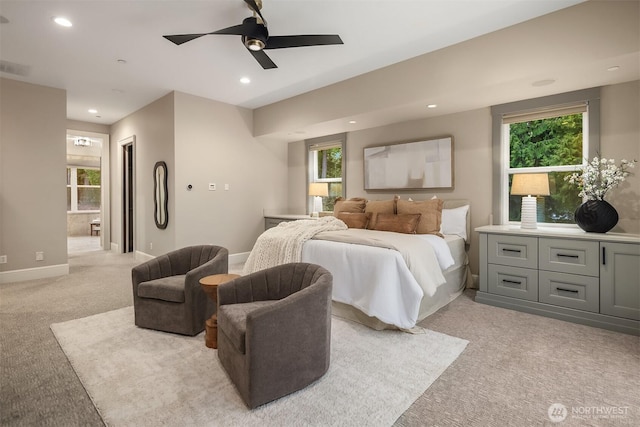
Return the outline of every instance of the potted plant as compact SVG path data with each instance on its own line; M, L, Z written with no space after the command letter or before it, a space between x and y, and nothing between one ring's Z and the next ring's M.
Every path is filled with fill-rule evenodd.
M601 158L597 156L583 167L581 171L577 171L565 177L568 182L575 185L579 188L579 196L587 200L576 209L574 216L576 224L586 231L604 233L612 229L617 223L619 218L616 209L603 199L607 192L624 181L630 173L628 169L635 167L636 160L629 161L623 158L618 166L614 159Z

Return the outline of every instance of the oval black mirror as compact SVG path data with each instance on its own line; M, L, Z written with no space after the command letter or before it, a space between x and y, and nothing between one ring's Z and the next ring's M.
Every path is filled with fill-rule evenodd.
M154 167L154 218L156 226L160 229L166 229L168 222L168 199L167 176L167 164L163 161L158 161Z

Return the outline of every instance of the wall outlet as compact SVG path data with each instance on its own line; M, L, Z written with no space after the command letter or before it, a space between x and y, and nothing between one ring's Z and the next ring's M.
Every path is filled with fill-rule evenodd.
M224 184L224 188L227 192L228 191L230 187L229 188L229 184Z
M36 261L43 261L44 259L44 253L42 252L37 252L36 251L35 256Z
M7 255L1 255L0 258L0 264L4 264L8 262L7 259Z
M216 189L216 184L214 183L209 183L208 186L209 191L215 191Z

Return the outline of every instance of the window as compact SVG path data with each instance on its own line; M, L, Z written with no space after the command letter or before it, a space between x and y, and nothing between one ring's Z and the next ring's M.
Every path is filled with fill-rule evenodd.
M332 211L336 198L344 196L345 192L344 184L345 168L345 150L346 134L338 134L325 137L311 139L305 141L308 152L307 171L308 169L307 192L310 183L326 183L328 188L328 197L322 197L322 211ZM313 204L314 197L308 195L308 200L307 205L310 212L314 211Z
M100 210L101 198L101 189L100 185L101 179L101 173L100 169L86 168L81 168L70 165L67 169L67 211L89 211Z
M510 194L513 177L521 173L547 173L549 181L549 196L537 196L537 222L549 224L574 224L574 211L582 202L575 187L567 183L564 178L586 162L599 148L599 89L586 90L492 107L494 136L494 213L497 217L494 223L503 224L520 222L522 196Z

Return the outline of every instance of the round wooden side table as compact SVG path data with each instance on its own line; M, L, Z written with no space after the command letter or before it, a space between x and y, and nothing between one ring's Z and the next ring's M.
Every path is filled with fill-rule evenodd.
M219 285L241 276L237 274L215 274L217 275L204 276L199 282L207 295L213 300L216 305L216 313L213 314L210 319L207 319L205 323L205 345L209 348L217 349L217 289Z

